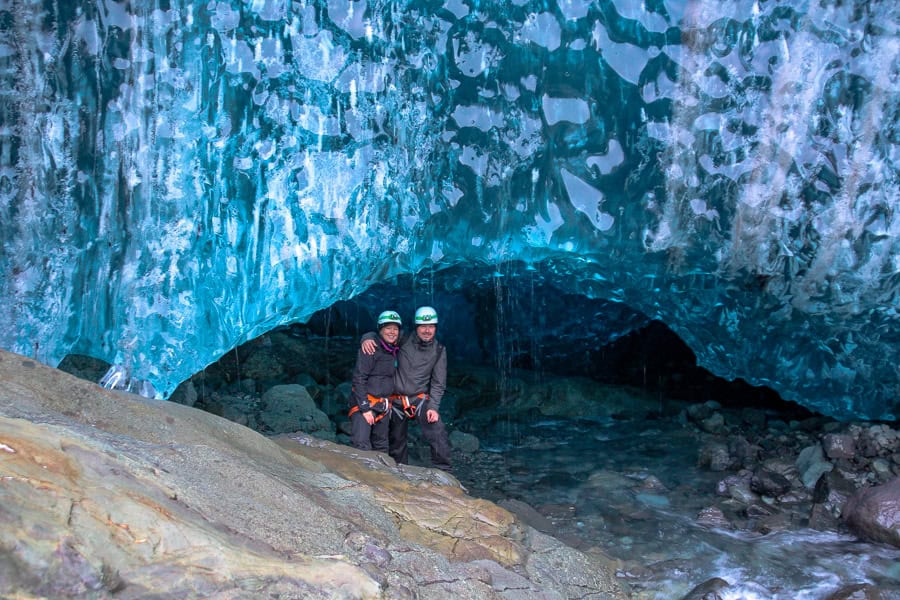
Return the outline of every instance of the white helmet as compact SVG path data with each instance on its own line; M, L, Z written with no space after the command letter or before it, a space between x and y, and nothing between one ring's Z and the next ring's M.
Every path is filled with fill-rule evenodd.
M429 306L422 306L415 311L415 325L436 324L438 323L438 317L435 309Z
M400 317L398 313L394 311L389 310L387 311L383 311L378 317L377 322L377 326L379 330L385 325L392 323L402 327L402 322Z

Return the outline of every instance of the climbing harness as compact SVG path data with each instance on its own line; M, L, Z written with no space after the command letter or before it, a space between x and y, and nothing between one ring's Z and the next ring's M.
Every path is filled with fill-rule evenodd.
M370 406L370 410L374 413L374 422L378 422L384 418L388 413L388 408L390 405L390 398L380 398L367 394L367 396ZM359 405L355 405L348 411L348 417L352 417L352 415L361 410Z
M421 393L412 397L405 395L390 395L393 406L393 411L401 417L405 417L411 419L415 418L420 407L429 400L429 395L425 393Z
M376 397L368 393L367 396L372 412L375 413L374 422L378 422L384 418L388 413L391 405L390 399L386 397ZM386 343L380 336L377 340L385 352L393 356L394 364L395 370L398 365L397 355L400 347ZM391 311L386 311L379 316L379 326L382 325L382 320L386 323L395 323L399 324L399 316ZM359 405L355 405L348 411L348 418L360 410Z

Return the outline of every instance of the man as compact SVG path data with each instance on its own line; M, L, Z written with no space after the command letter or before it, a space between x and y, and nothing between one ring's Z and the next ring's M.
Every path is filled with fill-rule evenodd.
M394 388L394 379L399 349L396 344L400 334L401 320L397 312L388 310L381 313L377 320L378 338L374 351L370 354L359 351L353 375L352 397L350 401L351 443L355 448L363 450L374 450L387 453L389 448L389 425L390 397Z
M438 319L437 313L432 307L424 306L415 311L415 330L399 341L398 366L394 379L394 398L389 427L389 454L398 464L408 464L408 428L410 419L415 419L421 427L423 435L430 445L432 466L447 471L451 471L451 454L448 434L439 413L440 403L446 388L447 361L443 346L435 338ZM362 339L362 352L369 354L375 352L376 342L374 333L366 333Z

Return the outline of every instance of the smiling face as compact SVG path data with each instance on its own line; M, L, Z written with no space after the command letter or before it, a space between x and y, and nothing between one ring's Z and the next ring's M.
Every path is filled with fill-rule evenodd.
M425 325L417 325L416 330L417 334L420 339L425 342L430 342L434 338L436 331L436 325L432 324L427 324Z
M389 344L395 344L399 336L400 329L398 325L394 324L386 324L379 329L379 334L383 340Z

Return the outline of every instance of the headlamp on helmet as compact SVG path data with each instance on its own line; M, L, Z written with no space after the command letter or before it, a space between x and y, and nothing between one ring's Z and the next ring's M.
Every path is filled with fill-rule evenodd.
M396 311L392 311L388 310L381 313L378 317L377 321L377 325L379 330L384 326L388 324L395 324L399 327L403 325L400 316Z
M435 309L429 306L424 306L417 309L415 313L415 322L416 326L421 325L438 324L438 317Z

